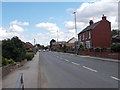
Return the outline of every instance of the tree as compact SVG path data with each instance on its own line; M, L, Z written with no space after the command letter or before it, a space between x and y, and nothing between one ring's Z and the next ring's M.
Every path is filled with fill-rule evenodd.
M20 61L24 59L25 59L25 57L26 51L24 46L22 42L19 38L15 36L16 37L14 37L11 39L3 40L2 43L3 41L2 46L2 54L4 58L13 59L15 61Z
M112 32L112 36L118 35L119 32L120 34L120 31L116 29L114 29L110 32Z
M54 42L56 42L56 40L52 39L50 42L50 49L52 47Z

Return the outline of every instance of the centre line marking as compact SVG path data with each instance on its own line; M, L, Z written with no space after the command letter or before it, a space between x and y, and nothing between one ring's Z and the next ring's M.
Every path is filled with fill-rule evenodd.
M111 78L116 80L120 81L120 79L116 78L117 77L110 76Z
M66 59L65 59L64 60L68 62L70 61Z
M98 71L85 66L82 67L85 68L94 72L98 72Z
M73 62L70 63L77 65L81 65L80 64Z

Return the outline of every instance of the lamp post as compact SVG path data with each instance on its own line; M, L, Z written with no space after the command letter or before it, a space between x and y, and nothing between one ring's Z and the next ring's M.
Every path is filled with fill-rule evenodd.
M77 30L76 17L76 12L73 12L74 16L75 24L75 33L76 31L75 35L76 39L75 46L75 52L77 55Z
M35 43L35 38L34 40L34 56L36 52Z

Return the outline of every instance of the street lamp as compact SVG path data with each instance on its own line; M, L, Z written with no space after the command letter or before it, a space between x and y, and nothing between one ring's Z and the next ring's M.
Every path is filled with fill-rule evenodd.
M35 43L35 38L34 40L34 56L36 52Z
M77 55L77 30L76 17L76 12L73 12L75 21L75 33L76 31L75 35L76 39L75 46L75 51Z
M77 39L77 29L76 18L76 12L73 12L75 21L75 32L76 32L75 36Z

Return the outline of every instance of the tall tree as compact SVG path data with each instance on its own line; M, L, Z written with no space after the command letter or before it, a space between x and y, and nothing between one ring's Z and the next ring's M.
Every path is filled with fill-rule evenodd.
M2 43L2 56L9 59L11 58L12 59L15 61L20 61L24 59L25 58L25 54L26 54L25 48L22 42L19 38L15 36L16 37L14 37L11 39L3 40Z
M54 42L56 42L56 40L52 39L50 42L50 49L52 47Z

